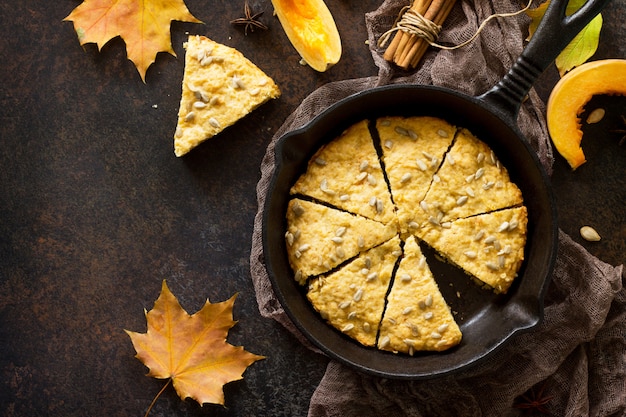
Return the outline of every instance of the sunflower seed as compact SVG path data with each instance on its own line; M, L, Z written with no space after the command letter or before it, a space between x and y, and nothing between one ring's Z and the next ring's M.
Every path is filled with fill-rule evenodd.
M479 168L474 175L475 179L478 179L482 177L484 173L484 168Z
M212 117L210 118L209 119L209 124L215 128L220 128L221 126L221 125L218 120L213 117Z
M406 307L402 312L403 315L407 315L411 313L413 311L413 307Z
M338 236L335 236L331 238L331 241L337 244L339 244L343 243L343 238Z
M388 346L390 342L390 338L388 336L384 336L380 341L379 344L380 348L384 348Z
M353 296L354 301L357 302L361 300L363 296L363 291L360 287L355 293Z
M419 204L421 208L423 211L428 212L429 208L429 207L428 203L424 200L422 200Z
M509 222L505 221L499 226L498 231L499 232L503 232L508 230L509 226Z
M326 160L320 157L317 157L315 160L315 162L317 165L324 166L327 164Z
M442 129L439 129L438 132L437 132L440 137L444 138L448 138L449 136L448 132Z
M367 180L369 184L373 186L377 185L377 180L372 174L368 174L367 176Z
M352 320L356 318L357 314L355 311L353 311L349 313L347 317L350 320Z
M455 160L453 156L451 155L453 154L448 154L447 159L448 163L453 166L455 165Z
M474 251L465 251L464 254L467 258L471 259L475 259L477 256L476 252Z
M354 325L355 324L349 323L342 328L342 332L348 332L354 329Z
M431 320L433 317L433 313L431 312L425 312L423 316L425 320Z
M421 171L426 171L428 168L426 164L420 159L416 159L416 163L418 167Z
M438 333L443 333L448 329L449 325L446 323L441 325L437 328Z
M412 175L410 173L407 173L403 175L400 180L401 183L405 183L412 179Z
M369 333L371 329L371 325L367 322L364 322L362 326L364 332Z
M369 166L369 164L367 160L360 162L359 170L362 172L366 170Z
M405 136L409 136L408 130L402 127L398 126L397 125L394 129L395 132L400 135Z
M347 301L345 301L339 304L338 307L343 310L344 310L350 306L352 302L349 300Z
M405 273L400 276L400 280L403 282L410 282L412 278L410 274L406 273Z
M483 162L485 158L485 155L481 152L479 152L476 158L476 162L479 164Z
M184 121L185 120L187 122L193 121L195 117L195 113L193 112L189 112L185 117Z
M462 196L457 199L456 204L458 206L460 206L466 203L468 199L468 197L466 196Z
M393 141L389 140L386 140L384 144L385 148L390 149L392 149L393 145ZM408 131L407 134L408 136Z

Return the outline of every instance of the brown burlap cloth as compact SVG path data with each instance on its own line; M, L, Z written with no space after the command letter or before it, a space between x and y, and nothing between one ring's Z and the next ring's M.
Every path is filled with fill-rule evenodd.
M623 286L622 266L614 267L597 259L561 231L557 261L545 302L545 318L535 330L517 336L487 360L464 373L423 381L402 381L382 379L361 374L331 360L310 402L309 416L518 416L523 410L513 407L519 397L533 387L552 399L544 406L555 416L626 416L626 290ZM498 19L487 25L481 36L468 46L452 51L429 51L416 73L401 72L384 61L376 44L380 35L390 28L406 0L386 0L381 8L365 15L373 59L380 70L378 76L332 83L321 87L305 99L279 130L269 145L261 167L261 178L257 188L259 211L255 219L251 255L251 273L261 314L281 323L306 345L311 347L290 321L275 297L264 266L261 239L261 216L268 183L274 168L274 147L276 139L286 132L304 124L332 103L361 90L388 83L414 83L444 86L473 95L486 91L503 76L520 54L527 31L528 19L524 16ZM440 43L457 44L470 37L485 18L492 14L517 11L521 5L514 0L462 0L457 2L439 38ZM551 172L552 154L544 117L544 103L532 90L519 115L519 127L533 145L546 169Z

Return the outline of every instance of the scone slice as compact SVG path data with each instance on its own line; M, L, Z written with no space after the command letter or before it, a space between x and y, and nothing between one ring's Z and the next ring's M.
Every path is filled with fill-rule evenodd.
M392 197L397 209L397 215L401 232L407 232L409 225L413 220L414 212L424 198L431 184L432 180L453 140L456 128L442 119L431 117L403 117L394 116L380 118L375 122L381 144L384 164L391 190Z
M348 127L340 136L321 148L310 160L306 171L297 181L291 189L291 193L305 195L330 204L343 210L385 223L395 220L394 209L391 197L369 129L367 119Z
M202 36L195 35L189 37L184 46L186 50L185 67L182 84L182 91L177 126L174 137L175 156L182 156L201 143L217 134L269 100L280 96L280 90L273 80L238 51Z
M381 223L367 218L342 211L320 204L296 198L291 200L288 204L287 215L287 231L285 235L289 261L292 268L295 272L295 278L299 283L304 284L308 277L318 275L327 272L363 252L390 239L397 233L395 225Z
M378 344L379 349L395 352L402 352L412 355L418 351L441 351L446 350L460 343L462 336L461 332L450 310L437 285L414 236L410 236L404 244L404 255L400 262L388 299L380 329Z
M466 129L461 129L455 139L424 200L417 211L417 222L422 226L427 223L442 223L461 218L523 204L522 192L510 179L507 171L500 163L496 156L486 144L475 137Z
M400 239L395 237L389 241L360 254L359 257L326 276L317 277L310 282L307 296L309 300L322 317L337 329L366 346L375 346L378 329L384 309L385 300L392 274L398 258L401 254Z
M523 206L506 209L454 221L445 227L434 225L428 225L422 232L422 239L441 254L445 258L461 268L497 293L506 293L513 282L524 259L524 251L527 234L527 209Z

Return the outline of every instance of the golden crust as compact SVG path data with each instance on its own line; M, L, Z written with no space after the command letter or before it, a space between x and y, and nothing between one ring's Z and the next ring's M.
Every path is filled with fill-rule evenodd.
M400 240L397 236L387 242L362 253L355 259L331 274L313 279L309 285L307 296L314 307L331 325L355 339L365 346L374 346L385 303L385 297L396 262L401 253Z
M394 202L397 208L397 214L399 225L403 233L408 231L409 225L414 218L414 210L424 198L430 186L433 176L438 169L445 153L451 145L456 129L444 120L432 117L385 117L377 120L376 125L381 144L384 165Z
M269 100L280 96L280 90L273 80L238 51L202 36L195 35L189 37L184 46L186 50L185 67L182 84L182 91L176 131L174 137L174 149L176 156L182 156L201 143L217 134Z
M512 208L453 221L448 228L430 224L422 230L421 238L448 260L489 286L497 293L506 293L515 278L524 258L524 253L527 231L527 209L523 206Z
M344 210L385 223L395 221L394 208L381 166L368 126L368 122L364 120L349 127L340 136L323 147L311 158L306 171L297 181L291 189L291 193L305 195L326 202Z
M297 281L303 284L309 276L313 276L325 273L362 252L393 238L396 234L396 228L391 225L385 225L379 222L356 215L338 210L319 204L299 199L293 199L288 203L287 218L288 229L286 233L287 250L290 263Z
M443 351L460 343L462 337L461 332L452 314L437 285L415 238L411 236L407 240L404 247L404 254L395 277L388 299L380 330L378 345L379 349L412 354L416 351Z
M457 135L426 196L421 204L422 210L415 211L415 222L421 227L436 220L439 223L522 204L523 200L521 192L517 186L510 180L507 170L503 167L489 147L465 129L461 129Z

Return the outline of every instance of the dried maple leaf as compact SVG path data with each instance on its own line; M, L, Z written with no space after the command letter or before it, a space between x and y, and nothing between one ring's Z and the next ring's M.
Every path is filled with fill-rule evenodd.
M99 49L110 40L119 36L125 41L128 58L135 64L144 82L147 69L155 60L158 52L167 52L176 57L171 45L170 26L173 20L197 23L202 23L189 12L183 0L85 0L66 17L63 21L72 21L81 45L88 43L96 43Z
M181 399L192 398L202 405L203 403L224 404L223 384L241 379L246 368L254 362L264 358L246 351L241 347L236 347L227 343L226 339L229 329L237 323L232 318L232 309L236 295L224 302L212 304L207 300L203 307L193 315L189 315L182 307L163 280L161 293L154 305L153 309L146 313L147 333L139 333L126 330L137 353L136 357L150 369L148 376L162 379L169 378Z

